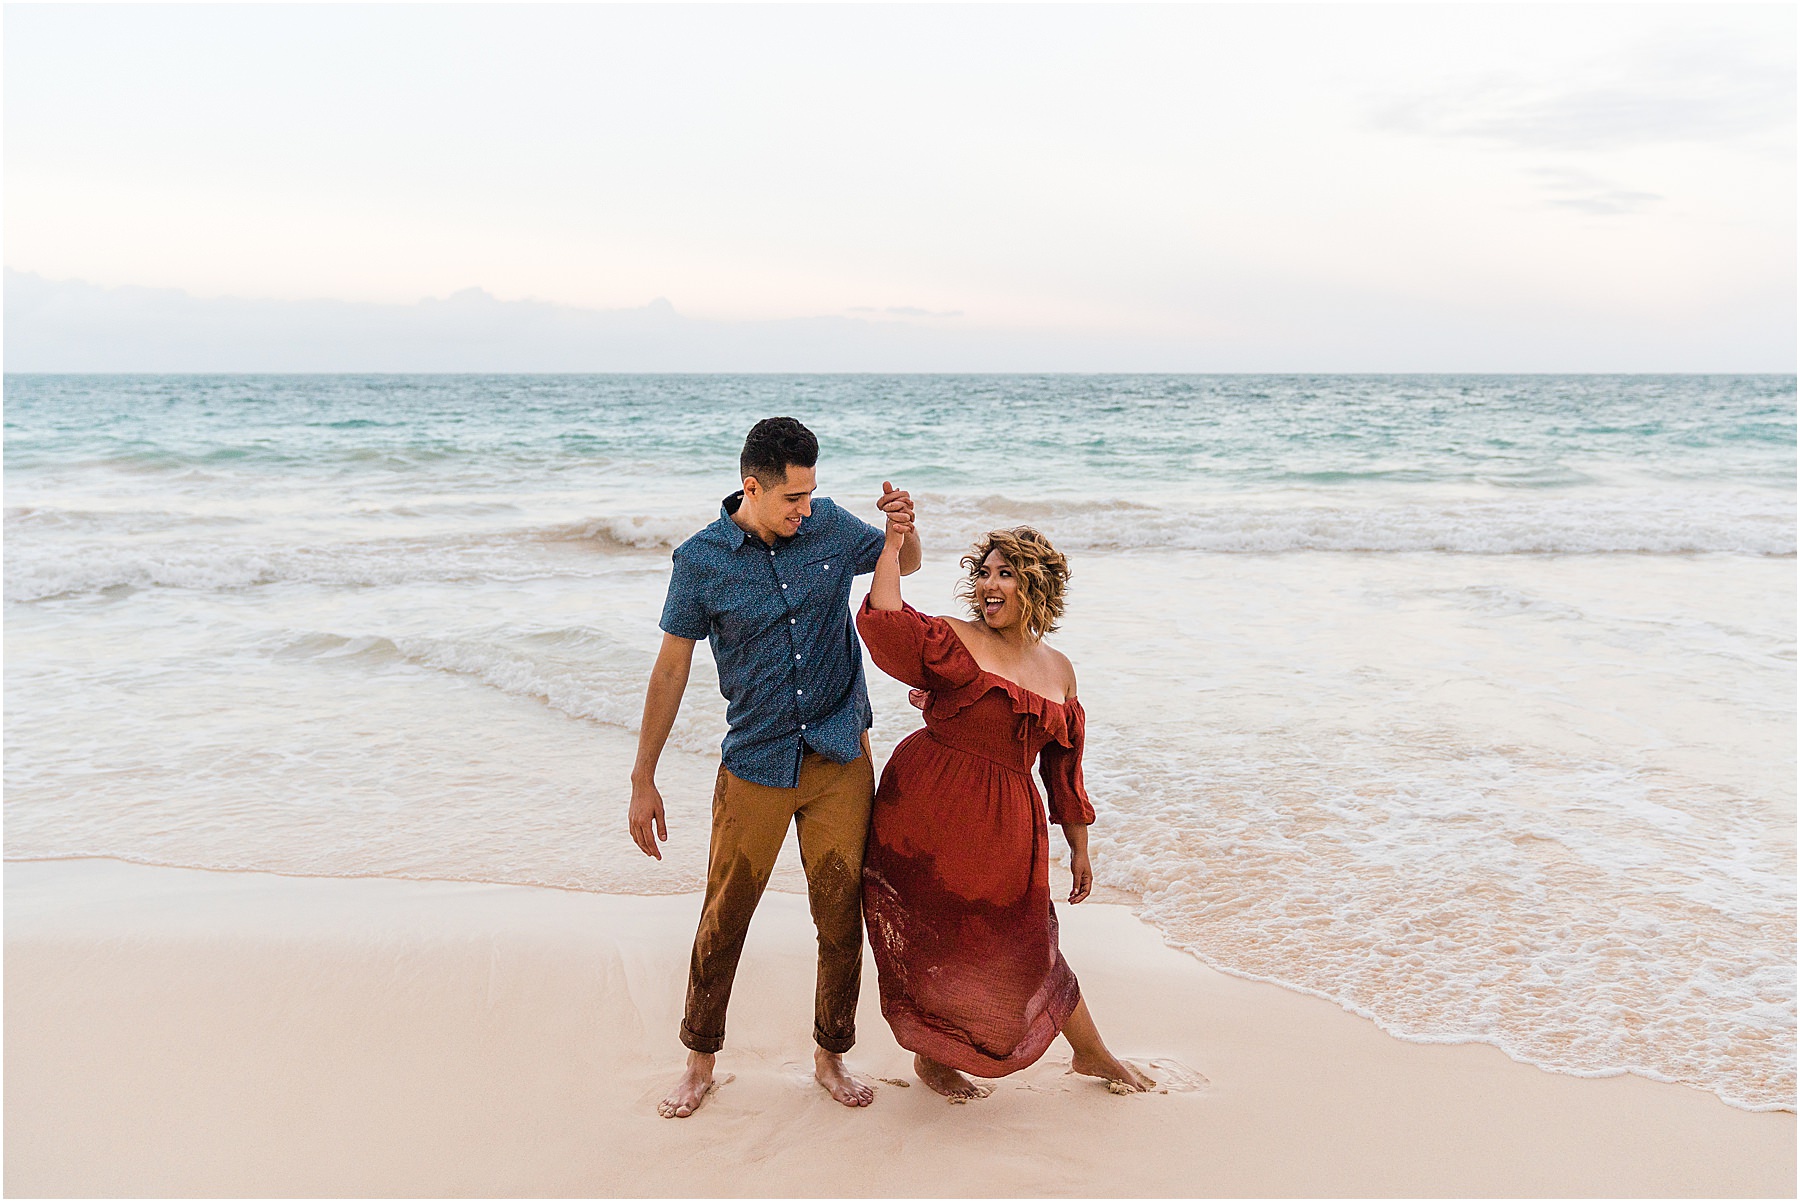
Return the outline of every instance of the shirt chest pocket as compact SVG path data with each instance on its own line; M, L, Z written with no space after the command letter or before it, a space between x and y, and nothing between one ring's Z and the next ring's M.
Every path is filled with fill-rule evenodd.
M848 561L833 553L815 553L800 560L793 574L799 578L793 582L809 596L837 592L848 579Z

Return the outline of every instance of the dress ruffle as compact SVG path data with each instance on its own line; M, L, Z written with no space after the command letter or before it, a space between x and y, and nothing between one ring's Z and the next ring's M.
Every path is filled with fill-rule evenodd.
M1059 703L980 667L951 625L941 618L924 615L904 602L901 610L875 610L867 597L856 620L869 637L867 626L912 628L898 633L915 635L917 657L927 676L921 682L894 670L876 650L877 638L867 637L872 653L883 670L914 686L909 695L910 702L935 721L950 720L994 688L1005 690L1015 714L1035 721L1045 734L1065 748L1073 748L1084 719L1078 698Z

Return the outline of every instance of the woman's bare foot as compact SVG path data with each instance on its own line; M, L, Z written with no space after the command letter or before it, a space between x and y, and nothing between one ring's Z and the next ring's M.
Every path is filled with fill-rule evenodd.
M1081 999L1065 1024L1062 1032L1074 1051L1071 1072L1103 1078L1113 1093L1132 1093L1146 1091L1155 1085L1154 1080L1114 1056L1106 1047L1089 1012L1085 999Z
M841 1055L829 1052L821 1048L815 1048L815 1077L819 1083L834 1099L847 1106L861 1107L870 1105L875 1097L872 1087L850 1073L843 1063Z
M992 1090L976 1084L957 1070L920 1055L915 1055L915 1072L922 1082L936 1092L954 1101L965 1101L987 1097Z
M1072 1059L1071 1072L1105 1079L1110 1090L1119 1093L1132 1093L1145 1091L1155 1087L1155 1081L1130 1065L1107 1052L1100 1055L1085 1055L1078 1052Z
M715 1058L712 1054L690 1051L687 1069L671 1091L658 1105L658 1113L663 1117L685 1118L694 1113L714 1087L713 1070Z

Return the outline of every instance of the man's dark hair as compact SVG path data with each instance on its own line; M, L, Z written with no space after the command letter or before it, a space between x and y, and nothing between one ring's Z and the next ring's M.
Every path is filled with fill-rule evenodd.
M815 467L818 455L818 442L812 432L796 419L789 417L773 417L760 420L748 433L740 458L740 477L754 476L764 487L776 487L784 483L789 466Z

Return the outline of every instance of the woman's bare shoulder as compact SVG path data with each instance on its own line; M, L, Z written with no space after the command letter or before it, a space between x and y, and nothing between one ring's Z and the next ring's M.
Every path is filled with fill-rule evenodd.
M1077 694L1077 679L1072 663L1064 653L1045 644L1040 644L1042 651L1049 657L1051 662L1057 669L1064 684L1065 700L1072 700Z
M973 650L985 633L982 627L966 619L949 615L940 615L940 619L949 625L956 634L966 649Z

